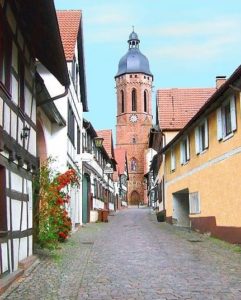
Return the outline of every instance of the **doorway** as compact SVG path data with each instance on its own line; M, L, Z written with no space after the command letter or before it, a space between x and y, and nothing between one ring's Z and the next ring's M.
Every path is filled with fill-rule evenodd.
M87 223L89 222L90 214L90 205L89 201L90 189L90 178L88 174L84 174L82 181L82 223L86 224Z
M136 205L140 204L140 195L137 191L133 191L131 194L130 205Z
M187 189L185 189L178 192L174 193L173 194L173 224L177 226L184 227L190 227L189 210L190 212L189 203L189 190Z

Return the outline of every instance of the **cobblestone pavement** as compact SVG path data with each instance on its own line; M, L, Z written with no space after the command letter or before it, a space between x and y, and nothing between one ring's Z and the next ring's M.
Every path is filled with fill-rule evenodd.
M1 299L74 299L107 300L112 299L127 300L188 299L236 299L241 300L241 252L240 248L225 243L196 233L180 229L164 223L157 223L154 214L147 208L132 208L120 212L114 216L109 217L110 222L106 224L102 223L90 224L76 232L65 246L53 255L42 254L40 262L27 272L21 280L13 285Z

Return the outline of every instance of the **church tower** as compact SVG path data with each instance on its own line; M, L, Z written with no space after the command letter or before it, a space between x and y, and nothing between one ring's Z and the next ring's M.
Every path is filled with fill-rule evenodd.
M148 147L148 136L152 123L152 86L153 76L149 68L149 62L146 56L145 56L140 52L139 47L140 41L137 34L133 31L129 37L128 43L129 47L128 52L119 60L118 71L115 77L117 96L117 113L116 136L116 148L124 148L127 152L129 177L128 188L128 202L131 206L143 202L147 203L147 198L144 192L145 153L145 151Z

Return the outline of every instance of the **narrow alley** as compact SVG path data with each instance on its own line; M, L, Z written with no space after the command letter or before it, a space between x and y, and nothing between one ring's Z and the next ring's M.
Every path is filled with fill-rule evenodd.
M152 299L241 299L241 252L238 252L238 248L220 241L187 230L179 229L165 223L158 223L154 213L149 208L129 208L109 217L109 223L100 223L88 224L73 235L63 247L51 255L46 252L40 253L40 261L33 266L25 275L2 295L1 299L89 299L94 300L123 299Z

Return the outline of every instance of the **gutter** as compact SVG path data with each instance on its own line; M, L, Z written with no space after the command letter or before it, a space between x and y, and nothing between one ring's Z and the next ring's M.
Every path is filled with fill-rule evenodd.
M56 100L64 97L68 95L68 86L65 86L65 91L62 93L56 96L45 100L38 104L37 105L38 107L44 105L44 104L48 104Z

